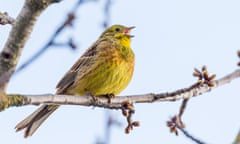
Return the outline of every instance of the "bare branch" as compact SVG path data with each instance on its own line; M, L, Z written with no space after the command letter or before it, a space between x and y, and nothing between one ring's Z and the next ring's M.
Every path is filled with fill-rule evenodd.
M202 142L201 141L195 138L191 135L185 130L183 129L186 127L182 120L182 117L185 110L188 102L191 99L189 98L184 98L180 107L179 113L176 116L172 117L168 122L167 120L167 125L170 129L170 132L175 133L177 136L178 134L178 129L179 129L183 132L185 136L198 143L198 142ZM215 86L216 85L214 80L216 76L216 74L212 74L210 75L208 71L206 66L204 65L201 70L195 68L193 74L193 76L198 78L198 82L196 84L192 85L192 88L198 87L203 85L204 84L205 84L210 87L210 88Z
M0 24L3 25L9 24L13 25L13 24L15 21L15 19L9 16L7 12L1 13L0 11Z
M67 48L72 48L70 49L74 50L76 49L76 45L73 43L72 38L66 43L58 45L60 43L56 42L56 38L68 27L73 26L73 23L76 17L75 15L79 7L84 4L88 2L97 1L95 0L78 0L78 1L73 7L69 13L68 13L66 18L64 22L57 28L47 43L41 48L32 56L28 59L22 64L19 67L15 72L15 74L19 73L20 72L31 64L36 60L50 48L53 46L67 46Z
M48 42L36 53L27 60L21 65L19 67L15 72L15 74L16 74L24 69L38 58L47 50L56 43L54 42L56 38L62 31L63 30L68 26L71 26L74 19L75 19L75 15L71 13L69 13L65 21L59 26L61 27L58 27Z
M179 129L186 137L190 139L194 142L198 144L207 144L201 140L194 137L190 134L184 129L183 128L179 128Z
M200 95L207 92L211 91L212 89L228 83L233 80L239 77L240 77L240 70L236 70L220 79L214 81L215 84L214 87L210 87L206 84L201 85L194 87L190 86L190 87L185 88L171 92L162 93L158 94L154 94L152 93L139 95L123 96L118 96L111 99L111 103L110 104L107 98L99 98L96 102L93 98L89 96L80 96L58 95L50 94L38 95L27 95L11 94L7 95L8 97L8 107L15 106L31 105L48 104L71 105L95 106L111 109L120 109L122 108L122 104L126 102L135 103L149 103L167 101L174 101L182 99L185 99Z
M167 125L170 129L170 132L175 133L177 136L178 134L178 130L180 130L186 137L199 144L203 144L204 142L195 137L185 130L185 126L186 127L182 120L182 117L187 105L187 103L190 99L191 98L186 98L184 99L183 99L179 112L176 116L172 117L168 122L167 120ZM199 70L195 68L194 71L193 76L197 77L198 78L198 82L194 85L192 86L193 88L203 84L209 85L207 86L211 87L215 87L217 85L219 86L221 82L221 84L226 83L232 78L235 76L239 75L238 74L234 72L234 73L228 75L221 79L217 81L213 81L216 76L217 75L213 74L210 75L208 71L206 66L203 66L201 70Z

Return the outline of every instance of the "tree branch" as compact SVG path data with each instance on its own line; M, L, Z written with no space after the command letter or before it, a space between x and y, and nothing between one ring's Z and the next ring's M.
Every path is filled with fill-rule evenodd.
M110 104L107 98L97 98L97 101L92 98L93 97L87 96L81 96L59 95L51 94L35 95L29 95L9 94L7 95L9 102L8 100L8 105L9 107L14 106L35 105L44 104L49 104L70 105L74 105L93 106L106 108L111 109L122 109L122 104L126 102L135 103L148 103L168 101L174 101L182 99L185 99L200 95L207 92L211 91L212 89L228 83L235 79L240 77L240 70L237 70L217 80L213 81L216 84L212 87L211 87L206 84L201 85L193 87L193 86L177 90L176 91L157 94L152 94L154 93L136 95L126 96L118 96L111 99L111 103Z
M15 70L15 69L24 46L30 35L37 19L41 12L52 3L58 1L56 0L25 0L25 1L24 5L16 19L15 23L14 23L10 33L7 41L1 53L0 54L0 108L8 107L6 101L7 103L7 98L5 95L5 90L9 80Z
M15 72L15 74L19 73L20 72L26 68L36 60L42 55L49 49L54 46L58 46L59 47L63 46L71 49L74 50L77 48L71 37L66 43L60 43L56 42L56 38L61 34L62 34L63 30L64 30L68 27L72 27L73 25L73 23L76 18L76 14L79 7L88 2L93 2L97 0L78 0L74 5L70 11L67 15L66 19L63 22L55 31L52 35L48 42L33 55L22 64L21 64Z
M1 13L0 11L0 24L3 25L9 24L13 25L13 24L15 21L15 19L9 16L7 12Z
M240 131L239 131L233 143L234 144L240 144Z

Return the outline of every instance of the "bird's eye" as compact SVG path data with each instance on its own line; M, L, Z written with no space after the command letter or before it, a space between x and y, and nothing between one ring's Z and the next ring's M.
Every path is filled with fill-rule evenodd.
M119 28L115 28L116 33L117 32L120 32L121 29Z

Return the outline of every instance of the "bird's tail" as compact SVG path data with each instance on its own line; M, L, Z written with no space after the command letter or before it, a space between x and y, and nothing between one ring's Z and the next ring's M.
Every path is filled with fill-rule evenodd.
M24 136L26 139L29 136L33 135L33 134L46 119L60 106L58 105L43 105L22 121L16 125L15 129L17 130L15 131L21 131L19 130L25 129Z

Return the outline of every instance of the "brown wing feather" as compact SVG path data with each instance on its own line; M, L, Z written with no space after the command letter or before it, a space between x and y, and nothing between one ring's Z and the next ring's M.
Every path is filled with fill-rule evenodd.
M97 50L97 42L89 48L76 62L64 76L59 82L56 87L57 89L57 94L63 93L62 94L66 92L67 88L68 88L73 84L74 84L76 78L78 74L80 69L82 69L87 65L91 64L93 63L89 61L91 61L93 56L96 54Z

